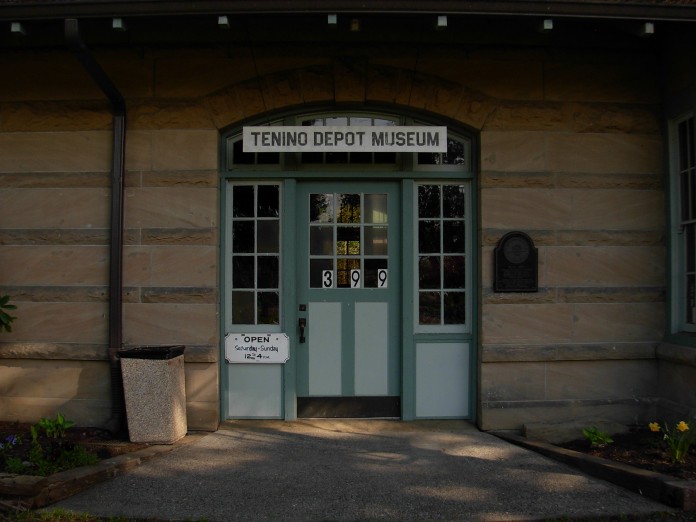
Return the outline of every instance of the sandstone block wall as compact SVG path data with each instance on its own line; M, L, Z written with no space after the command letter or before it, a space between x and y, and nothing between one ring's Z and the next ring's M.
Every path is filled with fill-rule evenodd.
M124 340L128 344L186 344L186 377L189 427L215 427L219 413L219 132L248 118L279 110L346 104L424 111L451 119L480 132L480 173L478 177L480 276L476 292L480 308L478 363L478 423L485 429L518 427L525 421L599 414L626 421L639 419L652 412L658 373L654 352L663 334L665 307L664 169L657 52L645 46L583 50L578 47L423 44L404 38L405 43L321 47L300 43L236 45L234 53L223 47L114 49L95 54L126 97L129 108L126 158ZM110 116L100 94L68 53L28 51L0 57L0 68L18 80L0 85L0 287L20 306L14 333L0 337L0 380L13 379L17 384L2 388L5 419L72 409L76 421L101 422L100 405L108 401L105 385L54 389L42 378L31 393L22 384L38 366L75 365L76 376L95 368L106 376ZM511 229L528 232L539 249L539 292L531 294L493 293L492 252L500 237Z
M18 82L3 82L0 92L0 287L18 307L13 332L0 337L1 419L29 421L60 412L81 425L104 425L110 414L110 386L108 364L108 280L110 223L111 115L101 96L70 54L59 52L43 54L30 52L0 59L0 68L15 73ZM214 429L219 421L218 362L218 131L177 100L163 104L164 121L156 121L159 108L140 108L136 97L151 97L152 59L138 61L128 52L107 56L108 67L133 108L129 119L126 146L123 344L127 346L185 344L188 423L191 429Z
M664 179L657 76L638 78L645 62L656 65L657 56L621 60L620 54L581 54L538 58L536 84L525 101L505 102L483 126L481 138L482 316L479 421L483 428L518 428L530 419L558 421L588 417L605 417L625 423L641 422L654 413L657 393L655 349L663 335L665 290ZM523 230L531 236L539 252L539 293L501 294L493 292L493 251L502 235L509 230Z

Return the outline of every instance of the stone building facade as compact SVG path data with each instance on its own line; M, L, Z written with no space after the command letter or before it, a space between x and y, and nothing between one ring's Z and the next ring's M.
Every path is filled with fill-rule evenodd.
M112 116L103 94L62 40L63 18L78 17L87 47L125 99L127 108L123 245L123 346L185 344L188 428L214 430L221 419L254 416L234 413L235 377L224 351L230 239L228 184L238 176L253 181L257 171L238 173L228 162L226 142L247 123L262 124L299 116L353 114L400 117L441 125L470 141L471 235L467 352L454 359L462 365L453 371L449 363L421 371L427 349L452 339L409 339L408 328L398 327L402 347L396 361L403 418L465 417L485 429L516 429L529 422L602 417L629 424L693 414L696 407L696 343L674 318L680 306L673 216L670 121L696 109L696 44L692 19L656 19L653 34L644 35L646 18L553 17L553 30L538 32L543 13L447 13L447 27L437 31L435 15L339 11L335 28L324 13L230 13L226 28L215 11L174 16L113 11L86 15L84 2L66 2L74 11L49 18L31 1L24 11L11 2L0 4L0 287L18 307L12 333L0 333L0 419L29 421L58 411L82 425L107 425L112 401L108 347ZM494 248L512 230L526 232L538 250L538 292L494 292ZM294 418L299 377L297 313L286 309L277 326L290 337L291 365L258 377L277 381L280 418ZM418 270L404 254L398 317L405 317L416 292L406 275ZM419 414L420 395L432 392L436 401L462 403L451 391L468 396L462 409ZM286 195L293 182L259 169L258 180L278 180ZM383 180L402 179L373 166L362 169ZM407 225L399 232L406 253L415 226ZM126 21L127 32L113 31L109 25L116 16ZM441 172L428 178L458 182L459 174ZM283 292L293 292L293 276L285 272ZM352 169L326 170L333 181ZM10 32L12 22L21 22L26 34ZM438 370L449 379L438 393ZM413 383L426 378L428 391Z

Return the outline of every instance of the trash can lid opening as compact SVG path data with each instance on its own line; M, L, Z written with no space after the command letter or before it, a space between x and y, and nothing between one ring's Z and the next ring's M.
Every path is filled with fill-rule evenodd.
M120 358L153 359L171 359L184 354L185 346L181 345L176 345L174 346L140 346L126 349L122 349L118 351Z

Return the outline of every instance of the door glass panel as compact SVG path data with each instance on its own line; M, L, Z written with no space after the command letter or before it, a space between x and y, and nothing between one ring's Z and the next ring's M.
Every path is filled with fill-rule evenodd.
M236 324L254 324L254 297L255 293L252 291L232 291L232 321Z
M364 263L363 286L366 288L379 288L384 287L384 279L385 275L382 275L382 281L380 281L379 274L381 270L388 270L388 259L366 259Z
M258 212L257 217L279 217L279 186L275 185L262 185L258 187Z
M386 255L388 251L388 246L387 242L388 240L387 227L379 226L368 226L364 228L364 247L366 255Z
M323 275L325 271L333 271L333 259L310 259L310 267L309 282L311 288L323 288Z
M364 194L365 216L365 223L387 223L387 194Z
M441 303L440 292L419 292L419 324L440 324L441 322L440 305Z
M233 217L254 217L254 187L249 185L242 185L233 187Z
M276 256L259 256L257 259L257 281L256 288L265 288L274 289L279 287L279 258Z
M696 277L693 275L688 275L686 279L686 286L687 284L686 293L686 315L685 319L687 323L692 323L696 322Z
M257 222L258 231L257 240L257 253L279 253L279 220L261 220Z
M440 253L440 222L438 221L422 220L424 221L419 221L419 253Z
M465 253L465 226L464 221L458 220L456 221L444 221L443 224L443 251L446 253Z
M318 227L310 227L310 255L333 255L333 227L318 226Z
M254 221L237 221L233 223L233 251L236 253L253 253L254 249L255 239L254 235L255 223Z
M690 224L683 227L686 244L686 272L696 272L696 224Z
M464 188L463 186L455 185L443 185L443 218L459 218L464 217L465 198Z
M440 261L438 257L424 256L419 259L419 288L433 289L434 288L440 288Z
M466 320L466 311L465 292L455 292L449 291L444 293L444 324L463 324Z
M360 255L361 251L360 244L360 227L338 227L337 232L337 246L336 251L338 255Z
M333 216L333 194L310 194L310 222L315 223L319 222L324 223L329 223L334 221Z
M465 288L465 256L444 256L444 288L456 289Z
M440 200L439 185L420 185L418 188L418 218L440 217Z
M360 270L360 260L351 258L337 258L337 288L351 288L351 270Z
M257 299L257 324L279 324L279 292L258 292Z
M233 256L232 265L233 263L233 279L232 284L235 289L243 288L254 288L254 256Z
M361 216L360 207L360 194L340 194L338 197L338 206L337 223L360 223Z

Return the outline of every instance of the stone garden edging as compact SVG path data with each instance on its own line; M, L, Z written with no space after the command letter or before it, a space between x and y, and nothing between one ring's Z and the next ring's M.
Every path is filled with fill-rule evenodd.
M636 468L629 465L604 459L567 449L539 440L528 439L520 435L507 432L491 431L490 433L509 442L531 450L574 467L587 474L613 483L639 494L653 499L669 506L678 508L684 511L696 511L696 481L681 480L670 476L651 471Z
M4 501L0 511L7 508L26 509L41 508L76 494L94 485L112 478L158 456L168 453L198 440L206 434L189 434L172 444L164 445L153 445L143 449L102 460L91 466L85 466L57 473L46 477L0 473L0 497L9 497L11 501Z

